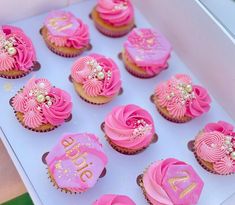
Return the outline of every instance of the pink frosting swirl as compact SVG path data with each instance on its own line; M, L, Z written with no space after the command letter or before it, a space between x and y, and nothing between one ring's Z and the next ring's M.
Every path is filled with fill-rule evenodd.
M0 48L1 52L0 59L1 70L18 70L27 71L31 70L36 60L36 55L35 50L31 41L20 28L15 27L6 25L5 25L0 28L0 29L4 35L0 35L0 41L2 41Z
M143 179L143 185L146 192L147 197L153 205L172 205L176 204L187 205L196 205L201 193L203 186L203 182L191 166L181 161L172 158L168 158L168 159L155 162L150 166L144 174ZM183 194L185 189L190 186L194 187L185 194Z
M149 145L155 132L154 123L152 118L150 114L145 110L137 105L130 104L123 106L117 106L106 116L104 129L107 136L111 141L119 146L126 148L134 149L134 150L143 148Z
M235 134L233 130L234 128L232 124L231 126L231 124L224 121L219 121L216 123L209 123L205 126L204 131L207 132L217 131L223 133L224 135L228 135L235 136Z
M203 160L212 163L214 171L219 174L230 174L235 172L235 137L232 125L226 122L222 121L218 121L217 123L208 123L200 134L196 137L194 145L196 154Z
M136 205L134 201L127 196L123 195L107 194L102 196L97 200L91 205Z
M137 29L137 28L132 30L128 36L128 37L124 44L124 48L125 54L131 62L144 70L151 76L159 73L167 67L167 60L169 59L171 50L171 45L163 35L156 31L151 29L145 28Z
M86 57L82 57L77 60L72 67L71 75L74 81L83 85L83 88L88 95L93 96L112 96L116 95L119 91L121 87L120 73L117 66L113 60L104 56L97 54L90 54L92 55Z
M53 11L48 14L44 24L48 30L48 34L47 35L49 41L57 46L61 46L72 47L79 49L83 48L89 44L90 40L90 36L88 26L85 24L79 19L75 17L72 13L64 11Z
M98 0L96 8L96 10L99 14L100 18L101 18L106 22L117 27L126 25L132 22L134 18L134 10L130 0Z
M70 95L66 92L58 88L51 88L51 89L48 95L52 100L52 104L53 105L49 106L45 104L42 107L42 112L46 120L51 124L56 126L61 124L65 121L64 120L68 119L71 113L72 109L72 104Z
M195 147L197 155L204 160L210 162L215 162L219 160L225 156L226 151L223 147L223 146L225 139L224 135L222 133L215 131L209 133L205 132L198 136L195 142Z
M23 120L24 124L30 128L36 128L46 123L50 123L52 125L57 126L61 124L70 116L72 109L72 104L70 95L66 92L58 88L53 87L47 79L42 78L38 79L32 78L27 83L23 89L19 93L14 96L12 101L12 105L15 111L22 113L24 116Z
M205 89L197 85L193 85L190 77L183 74L179 74L172 77L172 78L165 82L160 83L156 88L155 95L160 106L164 107L168 110L169 114L175 118L180 118L186 116L193 118L197 117L209 111L210 107L211 99Z
M64 188L73 192L84 192L91 188L95 185L107 163L108 160L97 137L95 135L87 133L80 134L64 134L60 139L56 146L49 153L46 158L46 162L48 166L50 173L60 188Z

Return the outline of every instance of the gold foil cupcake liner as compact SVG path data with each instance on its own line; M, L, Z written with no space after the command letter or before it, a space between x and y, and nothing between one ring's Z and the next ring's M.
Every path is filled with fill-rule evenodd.
M150 96L150 101L155 104L156 107L158 111L161 115L163 117L169 121L176 123L185 123L191 120L193 118L185 116L183 118L179 119L174 119L174 118L169 116L168 111L164 108L162 108L157 102L156 97L154 94Z
M104 135L106 136L104 136L106 140L110 145L110 146L118 152L126 155L134 155L142 152L147 148L149 147L151 143L156 143L158 140L158 135L155 133L152 138L151 142L146 146L140 149L135 150L122 147L119 146L113 143L106 134ZM103 122L100 126L102 131L105 133L105 130L104 132L104 127L105 123Z

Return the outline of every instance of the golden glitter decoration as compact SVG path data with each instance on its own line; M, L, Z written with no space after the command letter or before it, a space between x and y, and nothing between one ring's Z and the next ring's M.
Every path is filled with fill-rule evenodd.
M13 89L13 84L8 82L9 83L5 83L3 86L4 91L9 92Z

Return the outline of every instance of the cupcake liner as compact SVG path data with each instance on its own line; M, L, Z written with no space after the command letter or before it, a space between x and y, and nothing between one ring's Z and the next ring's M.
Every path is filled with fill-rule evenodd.
M202 159L197 155L194 144L195 142L195 140L190 141L188 143L188 147L192 149L189 150L192 151L197 161L201 166L204 169L209 172L213 174L224 176L231 175L235 173L221 174L219 173L214 171L213 168L212 164L209 162L207 162ZM194 146L190 147L191 146L190 143Z
M136 181L138 186L140 187L145 198L150 205L153 205L150 201L147 196L147 193L144 187L143 183L143 179L144 173L148 170L146 169L143 174L141 174L138 176L137 177Z
M56 46L54 47L49 43L45 35L46 33L46 31L44 31L44 27L42 27L39 32L42 35L46 45L48 48L49 49L54 53L58 55L63 57L70 58L76 57L83 53L83 52L87 50L91 50L92 49L92 45L90 44L80 49L75 49L77 50L70 53L68 53L70 52L66 53L62 51L59 51L56 47Z
M64 188L60 188L56 182L54 178L50 172L48 167L46 168L47 170L48 178L55 188L61 191L62 192L71 194L75 194L79 193L79 194L82 192L75 192Z
M185 116L181 119L177 119L173 118L170 116L169 117L168 111L164 108L162 108L157 102L156 97L154 94L150 96L150 100L154 103L158 111L161 115L163 117L169 121L176 123L184 123L190 121L192 118Z
M134 26L131 27L126 30L120 31L115 31L109 30L101 26L97 23L94 21L95 26L99 32L100 32L104 35L109 37L116 38L122 37L129 33L134 27Z

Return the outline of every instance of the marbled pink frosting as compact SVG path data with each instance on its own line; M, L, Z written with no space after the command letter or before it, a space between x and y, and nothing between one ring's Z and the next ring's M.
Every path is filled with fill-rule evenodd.
M133 21L134 17L134 10L130 0L98 0L96 8L96 10L99 14L100 18L102 19L109 24L110 24L117 27L127 25Z
M104 130L107 136L112 142L121 147L127 148L135 150L141 149L147 146L151 143L153 136L155 132L154 124L153 120L151 116L147 111L142 108L138 106L133 104L122 106L117 106L106 116Z
M36 60L36 55L34 47L31 41L25 34L21 29L16 27L7 25L4 25L0 27L0 71L19 70L27 72L27 71L31 70Z
M63 47L63 46L68 47L73 47L79 49L83 48L89 44L90 40L90 36L88 26L85 24L79 19L75 17L72 13L63 11L52 11L54 12L50 12L46 19L44 24L48 30L48 32L47 37L50 42L55 44L56 46Z
M106 165L108 160L97 137L95 135L87 133L80 134L66 134L61 137L58 143L49 153L46 158L46 162L48 166L50 173L60 188L72 191L73 192L83 192L93 187L97 181Z
M23 113L24 115L23 121L26 126L30 128L36 128L44 124L48 123L52 125L57 126L63 123L67 119L68 119L71 113L72 109L72 104L70 95L65 91L58 88L53 87L47 79L41 78L37 79L33 78L28 81L23 90L16 94L13 99L12 105L15 111Z
M223 121L220 121L216 123L210 123L206 125L202 132L201 131L195 140L195 151L198 156L203 160L212 163L214 171L219 174L230 174L235 172L235 134L233 130L234 129L232 125Z
M199 199L204 183L191 166L183 162L173 158L169 158L167 159L158 161L154 163L148 168L144 174L143 179L143 185L146 192L147 197L153 205L196 205Z
M107 194L102 196L97 200L91 205L136 205L134 201L127 196L123 195Z
M72 67L71 75L74 81L83 85L83 88L88 96L113 96L117 94L120 90L121 86L120 74L119 70L117 66L113 60L102 55L96 54L91 54L91 55L84 57L79 58L74 64Z
M165 107L173 118L180 118L186 116L193 118L197 117L209 111L211 102L211 99L206 90L202 87L197 85L193 85L190 77L183 74L179 74L172 77L167 81L161 83L156 87L155 94L157 101L161 107Z
M144 28L138 29L136 28L132 30L124 44L124 51L130 61L134 64L143 69L150 75L154 75L159 73L167 67L167 60L169 59L171 50L171 46L170 44L164 36L158 32L152 29Z

